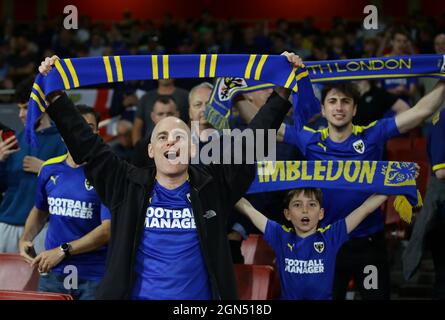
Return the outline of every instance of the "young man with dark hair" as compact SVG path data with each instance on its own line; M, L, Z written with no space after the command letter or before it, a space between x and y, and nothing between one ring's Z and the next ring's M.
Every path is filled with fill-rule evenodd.
M322 100L322 114L328 122L328 128L316 131L306 127L298 131L294 127L282 125L279 132L279 138L286 142L297 146L308 160L381 160L385 146L385 142L392 137L407 132L419 125L437 111L445 98L445 81L439 81L435 88L425 96L412 108L393 117L379 120L372 123L365 127L353 125L352 119L356 113L359 94L354 84L350 83L338 83L325 88ZM351 234L351 240L344 244L337 257L336 277L334 284L334 298L344 299L350 277L354 276L359 290L364 299L389 299L390 294L389 271L388 260L383 230L384 225L381 213L378 209L367 217ZM337 190L328 189L323 190L325 210L329 213L321 222L322 226L343 218L367 199L370 194L357 191L350 191L339 194ZM379 271L378 289L367 290L363 287L364 271L365 265L375 265Z
M110 214L107 208L102 205L93 187L86 178L83 165L75 163L70 153L45 161L39 173L37 191L35 197L35 204L28 217L19 245L21 255L41 272L38 291L71 294L75 299L88 300L94 299L97 288L105 272L106 244L110 236ZM79 104L76 108L95 134L98 132L99 115L93 108ZM45 243L45 251L35 256L29 255L33 250L33 240L43 227L49 220ZM75 268L77 276L76 286L65 287L66 267Z

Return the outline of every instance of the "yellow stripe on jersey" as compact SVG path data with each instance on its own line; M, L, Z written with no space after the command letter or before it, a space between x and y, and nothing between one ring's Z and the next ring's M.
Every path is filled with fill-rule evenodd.
M75 70L70 59L64 59L64 61L66 64L68 68L70 74L73 81L74 86L75 88L79 87L79 82L76 71Z
M331 225L332 224L325 226L327 227L322 228L318 228L317 231L323 233L327 231L329 228L330 230Z
M317 132L317 131L309 127L305 126L303 126L303 129L309 131L313 132Z
M66 154L52 158L49 159L44 162L41 167L39 171L39 175L44 166L48 165L62 162L66 160L68 156L68 153Z
M432 168L433 171L436 171L441 169L445 169L445 163L441 163L441 164L434 165Z
M282 229L286 232L289 233L293 232L293 228L290 228L284 225L281 225Z
M377 120L373 122L366 126L357 126L353 125L352 132L355 135L357 135L363 132L363 131L368 129L376 125L377 121Z
M326 146L319 142L316 144L319 146L326 152Z
M329 131L328 128L324 128L324 129L317 130L318 133L319 131L321 135L321 139L323 140L326 140L329 135Z
M59 60L55 60L55 66L59 73L62 79L64 84L64 88L66 89L70 89L70 85L66 74Z

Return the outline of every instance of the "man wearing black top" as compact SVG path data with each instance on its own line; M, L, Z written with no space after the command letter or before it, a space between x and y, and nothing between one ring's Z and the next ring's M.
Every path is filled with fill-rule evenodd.
M377 87L373 81L365 80L356 81L361 96L358 102L357 112L354 118L354 125L366 126L373 122L382 118L389 112L391 111L395 114L408 110L410 107L405 101L391 94L384 89Z

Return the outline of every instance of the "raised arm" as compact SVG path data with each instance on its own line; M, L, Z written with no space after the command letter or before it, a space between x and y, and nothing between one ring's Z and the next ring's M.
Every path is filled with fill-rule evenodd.
M424 121L435 113L443 103L445 99L445 80L439 80L433 90L419 100L417 104L412 108L406 111L399 114L395 117L396 124L400 133L405 133L421 124Z
M346 222L347 233L351 232L371 213L375 211L383 202L387 200L388 196L386 195L372 195L359 207L347 216L345 220Z
M267 102L258 112L249 124L248 128L241 134L234 136L231 148L227 150L223 150L224 154L224 159L229 158L231 164L212 166L214 173L222 178L225 190L230 193L228 196L228 204L231 208L245 193L253 180L255 176L255 166L254 161L259 161L263 160L263 155L268 154L268 130L271 129L276 131L280 126L292 105L288 100L290 94L290 90L284 88L276 87L274 92L269 98ZM292 65L297 66L302 64L301 59L294 54L290 54L286 52L287 59ZM253 142L246 143L246 136L253 136ZM263 152L258 152L260 154L258 157L256 148L263 145ZM263 135L258 133L262 131Z
M238 211L248 217L257 228L264 234L265 230L267 222L267 218L260 212L253 207L249 201L244 198L242 198L236 203L235 207Z
M50 103L46 111L56 125L70 153L77 164L87 163L85 166L85 171L87 178L95 188L102 201L107 207L112 208L121 201L123 194L126 181L127 172L133 168L126 162L118 158L107 144L96 134L92 130L81 115L77 111L72 102L64 92L56 92L49 95L47 98ZM51 70L55 60L58 57L45 58L45 60L39 68L40 72L45 75Z

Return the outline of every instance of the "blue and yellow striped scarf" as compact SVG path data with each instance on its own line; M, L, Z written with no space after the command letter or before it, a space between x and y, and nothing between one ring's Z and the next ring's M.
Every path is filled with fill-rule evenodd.
M113 56L86 58L64 59L56 61L54 69L45 77L37 75L30 98L26 129L26 134L31 144L36 145L37 141L33 128L35 122L48 105L45 98L49 93L58 90L68 90L84 86L133 80L151 80L175 78L216 78L231 77L286 87L292 90L295 109L299 114L300 126L319 108L319 103L314 96L310 82L333 81L427 76L441 78L445 78L444 55L425 55L328 61L306 62L304 67L297 70L290 65L284 56L264 55L202 55ZM301 170L313 170L312 179L304 179L308 174L302 171L297 179L298 166L295 161L277 165L278 173L272 173L270 180L265 184L258 176L251 189L255 191L255 185L263 191L281 188L295 188L303 185L339 188L360 188L374 192L394 194L407 194L410 204L418 204L416 200L415 183L412 178L413 166L400 163L376 163L372 183L352 182L347 178L355 175L360 162L345 163L340 171L343 178L337 181L326 178L322 184L317 177L325 167L329 171L330 166L329 161L324 164L301 164ZM214 112L224 118L230 110L223 106L219 108L213 106ZM259 164L258 168L263 175L269 167ZM392 177L404 180L402 184L393 181ZM346 173L347 169L353 166L355 171ZM368 179L368 175L364 173L364 179ZM279 176L282 181L274 181ZM360 172L357 177L363 177Z
M91 85L119 82L130 80L150 80L178 78L237 77L285 87L291 89L294 93L298 91L298 75L284 56L274 55L235 55L200 54L196 55L158 55L136 56L112 56L85 58L62 59L57 61L53 70L45 78L41 75L37 76L31 93L26 130L26 136L32 145L36 145L37 141L32 126L47 106L45 99L46 95L57 90L66 90ZM311 82L325 81L407 77L425 76L445 78L444 69L444 57L440 55L417 55L413 56L359 59L330 61L305 62ZM302 100L306 90L300 90L300 101Z

